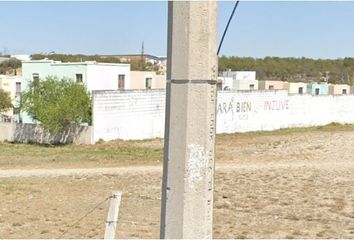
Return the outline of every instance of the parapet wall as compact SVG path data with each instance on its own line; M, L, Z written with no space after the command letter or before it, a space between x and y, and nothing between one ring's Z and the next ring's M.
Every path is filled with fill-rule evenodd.
M335 96L329 95L324 96L300 95L289 95L287 91L277 90L274 91L266 90L264 91L222 91L218 92L217 104L217 133L229 133L268 130L274 130L282 128L319 126L328 124L333 122L345 124L354 124L354 95ZM164 136L165 98L165 90L131 90L129 91L95 91L93 94L93 141L121 139L127 140L156 138Z

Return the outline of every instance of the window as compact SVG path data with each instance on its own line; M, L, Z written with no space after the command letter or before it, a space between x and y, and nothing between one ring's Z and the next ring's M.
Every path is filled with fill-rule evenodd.
M152 78L146 78L145 81L145 85L146 89L151 89L152 87Z
M342 94L347 94L347 89L342 89Z
M83 74L76 74L76 83L83 83Z
M16 84L16 94L14 95L19 96L21 92L21 84L22 83L18 82Z
M125 87L125 75L121 74L123 75L119 74L121 75L118 75L118 88L119 90L123 90Z
M298 92L299 94L303 94L303 87L299 87Z
M33 82L35 88L36 87L39 85L39 74L38 73L34 73L32 74L33 78Z
M320 94L320 90L321 89L317 88L315 90L315 95L319 95Z
M254 86L255 88L254 84L250 84L249 86L250 90L254 90L255 89Z
M269 90L274 90L274 86L273 85L269 85Z

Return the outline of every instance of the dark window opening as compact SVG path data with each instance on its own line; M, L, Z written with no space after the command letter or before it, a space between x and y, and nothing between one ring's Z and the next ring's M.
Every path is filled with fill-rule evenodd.
M118 89L121 90L125 89L125 75L120 75L122 74L118 75Z
M83 83L83 74L76 74L76 83Z
M303 87L299 87L298 92L299 94L303 94Z
M145 83L146 90L147 89L151 89L152 87L152 78L146 78Z

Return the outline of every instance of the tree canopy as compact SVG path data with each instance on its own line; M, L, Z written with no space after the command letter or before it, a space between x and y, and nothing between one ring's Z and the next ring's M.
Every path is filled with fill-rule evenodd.
M2 89L0 89L0 113L1 113L5 112L11 108L12 108L12 104L10 94L9 92L6 92Z
M321 59L299 58L289 58L269 57L261 58L239 57L230 57L222 56L219 60L219 71L223 71L227 69L246 71L257 71L257 79L264 80L270 79L274 80L293 81L295 82L300 81L308 82L309 81L319 81L328 75L330 83L346 83L352 85L354 82L354 58L332 59Z
M15 58L11 58L8 60L4 61L0 63L0 74L4 74L13 73L17 68L21 68L21 61Z
M78 125L82 123L91 123L91 104L90 95L84 86L76 83L69 79L58 79L53 77L49 77L45 80L34 81L30 83L28 90L23 93L21 99L21 109L27 112L33 119L38 120L43 127L52 133L56 133L66 131L73 125Z

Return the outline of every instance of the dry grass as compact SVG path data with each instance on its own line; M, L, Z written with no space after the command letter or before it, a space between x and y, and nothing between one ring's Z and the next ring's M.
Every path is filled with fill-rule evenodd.
M354 147L354 132L351 126L346 130L341 126L329 126L330 129L315 129L304 131L245 134L221 135L217 137L217 153L216 164L221 168L216 172L214 202L214 238L354 238ZM5 238L55 238L68 230L63 238L99 238L103 237L104 223L108 205L105 203L72 229L70 225L108 195L114 190L122 191L123 195L118 227L118 238L159 238L159 226L161 186L161 173L145 171L145 173L89 176L41 177L0 179L0 237ZM93 167L100 164L114 165L121 160L125 164L151 164L161 157L162 140L154 140L139 142L113 142L100 144L96 146L71 146L45 147L33 145L19 145L3 144L0 148L0 162L2 168L14 166L18 167L23 164L27 167L65 167L80 166ZM50 156L54 153L61 159L60 164L50 162ZM14 165L6 166L6 156L13 156ZM11 145L18 149L5 150ZM94 159L92 164L88 157ZM26 153L20 152L27 149Z

